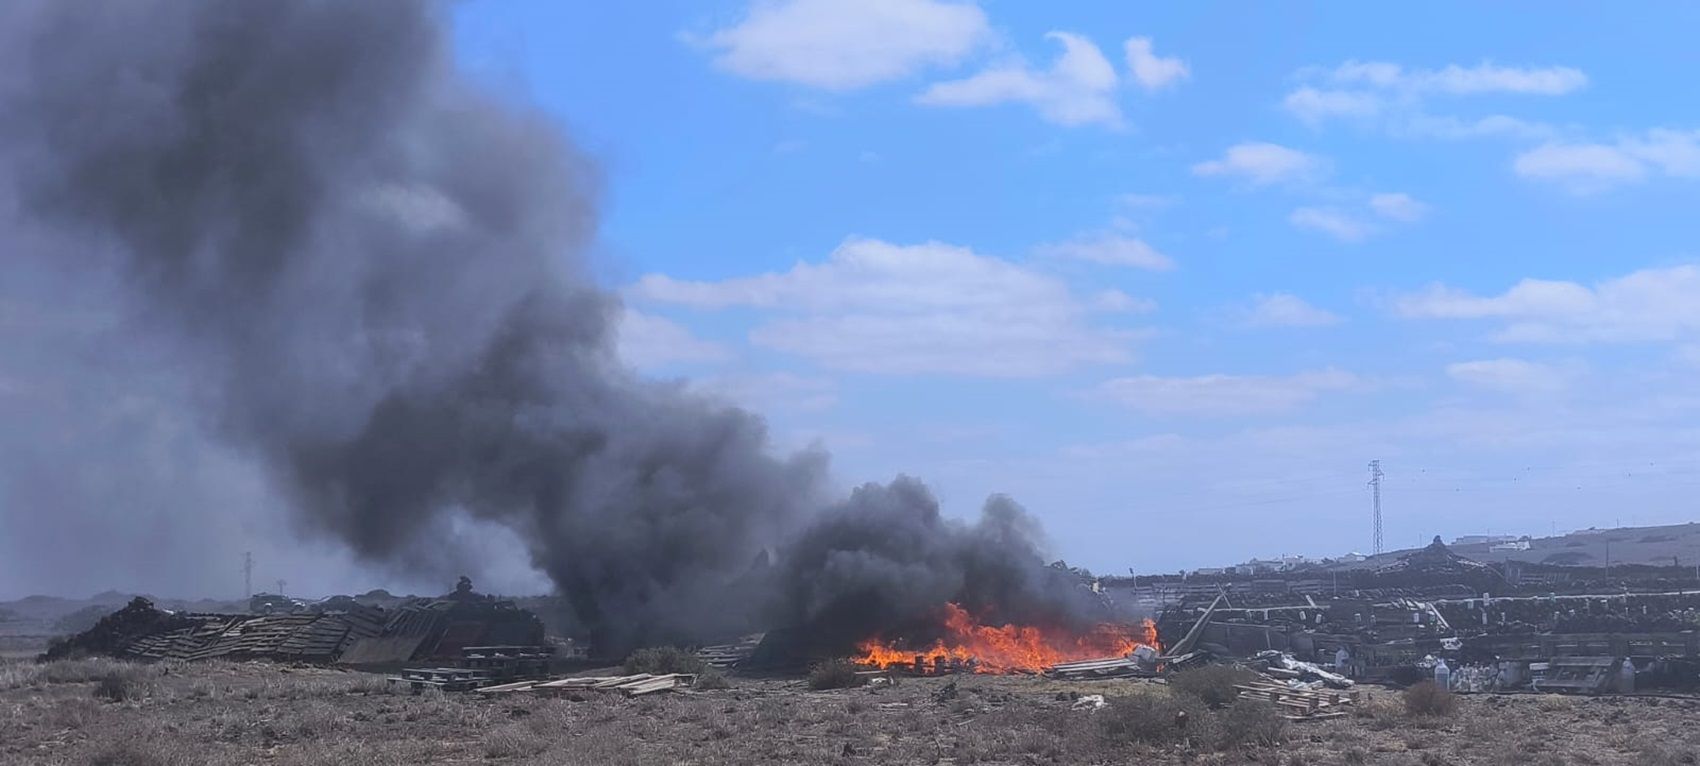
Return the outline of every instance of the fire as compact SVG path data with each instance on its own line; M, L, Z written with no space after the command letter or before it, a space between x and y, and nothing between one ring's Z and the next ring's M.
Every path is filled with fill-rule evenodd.
M945 608L944 630L947 636L924 648L899 648L897 643L875 638L860 643L855 661L880 667L912 665L919 655L930 665L937 656L966 665L972 659L974 672L991 673L1034 672L1058 663L1127 655L1140 646L1157 647L1156 627L1149 619L1138 625L1100 624L1085 633L1048 629L1037 626L1008 624L1000 626L983 625L961 605L949 602Z

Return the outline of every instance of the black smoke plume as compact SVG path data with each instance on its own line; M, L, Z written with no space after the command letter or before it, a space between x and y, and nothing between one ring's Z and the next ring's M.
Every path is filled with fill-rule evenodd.
M192 419L245 459L262 463L306 530L341 541L364 559L441 575L458 543L446 537L449 519L468 516L514 528L585 626L607 647L697 638L740 628L757 615L849 634L906 623L951 598L1011 617L1054 614L1071 608L1037 558L1032 525L1008 500L994 499L977 527L948 525L918 482L865 487L821 515L824 454L774 455L761 418L631 374L611 351L619 304L588 277L584 253L595 236L598 177L592 164L541 114L490 95L456 70L441 6L410 0L161 0L118 3L16 0L0 12L0 161L18 220L9 257L49 258L72 272L120 276L134 304L131 333L170 340L196 382ZM750 571L763 551L778 551L779 567Z

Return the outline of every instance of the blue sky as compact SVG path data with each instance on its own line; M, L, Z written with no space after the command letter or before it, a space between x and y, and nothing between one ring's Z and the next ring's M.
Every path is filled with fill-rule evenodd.
M479 79L547 111L600 163L607 189L596 271L627 303L621 346L634 365L765 413L780 445L824 444L844 485L909 473L927 479L954 514L971 515L990 492L1009 492L1045 521L1056 554L1105 572L1170 570L1290 552L1330 556L1370 545L1366 462L1384 460L1389 547L1408 546L1430 536L1688 521L1700 468L1700 274L1694 251L1700 183L1700 102L1683 94L1700 57L1690 38L1700 8L1671 2L1617 9L1499 4L1169 4L790 0L785 2L566 3L486 0L456 7L458 55Z

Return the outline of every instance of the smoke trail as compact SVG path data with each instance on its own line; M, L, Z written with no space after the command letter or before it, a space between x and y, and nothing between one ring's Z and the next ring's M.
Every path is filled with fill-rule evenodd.
M486 95L456 72L436 6L412 0L75 2L9 2L0 15L0 161L22 222L7 240L35 242L30 254L76 272L119 275L139 308L130 318L135 336L169 340L198 382L188 416L267 470L309 530L341 540L364 558L437 573L460 544L445 537L449 519L464 515L514 528L585 624L606 647L710 635L743 626L768 600L769 573L750 572L758 554L786 544L819 505L825 455L774 456L760 418L633 375L612 355L611 328L620 307L585 275L583 254L595 231L597 178L591 164L542 116ZM783 619L851 631L910 620L948 597L1024 614L1065 609L1039 563L1023 513L999 499L973 529L946 524L920 484L902 478L890 487L865 486L782 553Z

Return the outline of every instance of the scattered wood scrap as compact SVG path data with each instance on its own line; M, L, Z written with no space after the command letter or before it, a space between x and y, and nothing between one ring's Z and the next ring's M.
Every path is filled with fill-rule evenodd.
M530 681L484 687L476 690L480 694L498 695L523 692L538 693L559 693L569 691L590 691L617 692L630 696L640 696L693 685L697 676L693 674L667 674L657 675L642 673L622 676L601 676L571 677L540 681Z
M1318 690L1294 688L1276 682L1258 681L1247 684L1236 684L1235 688L1240 697L1267 701L1275 705L1288 720L1297 721L1319 720L1343 717L1349 714L1342 707L1354 704L1358 693L1332 690Z

